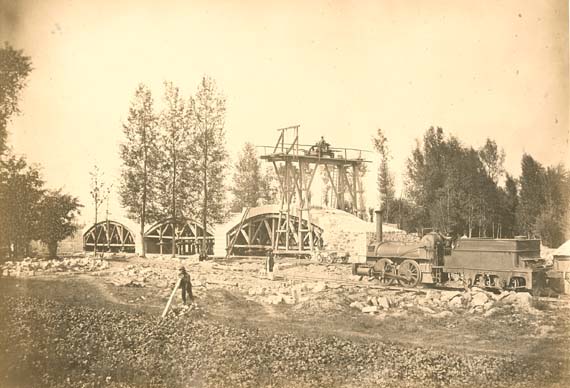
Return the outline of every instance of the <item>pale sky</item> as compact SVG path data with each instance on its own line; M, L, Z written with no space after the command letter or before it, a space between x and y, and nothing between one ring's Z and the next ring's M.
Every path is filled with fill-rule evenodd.
M506 169L518 177L522 152L528 152L545 165L568 163L569 112L568 55L568 1L560 1L314 1L65 1L61 0L15 1L0 0L0 38L31 56L34 68L21 100L22 116L15 118L9 127L9 144L31 162L40 164L48 186L73 193L86 205L82 215L91 218L92 208L89 192L89 171L96 162L111 180L119 177L121 126L138 82L149 85L157 102L161 101L164 80L174 81L186 96L194 93L203 74L213 77L227 99L226 139L233 157L246 140L257 145L275 144L278 128L299 123L301 143L314 143L323 135L334 146L372 150L371 138L378 127L385 131L393 157L392 167L400 188L405 164L417 138L421 138L429 126L440 126L469 146L480 147L489 136L507 151ZM374 172L365 181L371 206L375 183ZM111 205L111 215L123 215L115 199Z

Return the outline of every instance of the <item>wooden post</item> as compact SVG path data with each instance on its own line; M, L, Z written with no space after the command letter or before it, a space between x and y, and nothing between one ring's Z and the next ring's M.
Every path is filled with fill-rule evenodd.
M164 310L162 314L161 318L164 318L166 315L171 304L175 294L179 287L182 279L178 279L177 283L176 284Z

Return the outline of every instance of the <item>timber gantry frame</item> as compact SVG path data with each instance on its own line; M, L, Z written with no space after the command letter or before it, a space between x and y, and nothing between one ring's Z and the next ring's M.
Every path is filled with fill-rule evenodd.
M280 217L280 213L269 213L257 214L244 220L241 224L236 225L226 233L226 237L227 247L233 240L232 253L235 256L261 256L266 255L268 250L273 249L277 249L277 251L299 251L308 252L312 243L316 247L322 248L323 243L322 238L322 229L316 225L309 226L306 219L301 221L301 238L298 233L299 221L297 217L293 216L289 216L290 230L288 237L285 234L277 232L279 226L283 227Z
M272 163L279 182L280 192L280 209L275 231L276 235L273 241L273 248L276 253L288 253L295 250L298 254L308 250L312 252L317 243L310 213L311 186L317 171L322 166L331 183L334 196L333 205L338 209L347 211L363 218L366 212L363 197L363 188L361 176L363 165L366 161L360 156L362 151L345 148L331 148L322 140L322 144L326 144L325 149L321 148L318 144L308 149L300 148L299 137L299 125L278 129L280 135L271 154L261 156L262 159ZM311 236L308 240L308 246L301 244L291 245L293 241L304 241L305 236ZM349 151L358 151L358 156L354 158L349 158ZM298 236L292 239L293 234Z
M146 252L150 254L172 254L172 247L173 235L175 236L176 246L176 254L181 256L199 254L201 250L202 241L205 237L208 254L213 254L214 236L213 232L208 228L205 234L201 224L191 219L177 217L174 223L172 218L167 218L159 221L152 225L144 234L143 242L146 246Z
M118 222L110 220L106 220L97 223L90 227L83 235L83 249L87 252L111 252L115 253L120 252L131 253L135 253L135 241L134 234L124 225Z

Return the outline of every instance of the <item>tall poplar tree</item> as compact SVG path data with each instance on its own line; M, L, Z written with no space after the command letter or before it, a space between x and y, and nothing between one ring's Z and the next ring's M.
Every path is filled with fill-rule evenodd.
M390 172L389 167L390 154L388 147L388 141L380 127L377 131L376 136L372 138L374 149L378 152L379 158L379 163L377 175L377 183L378 203L379 209L384 212L384 220L388 221L388 216L390 213L390 207L395 195L393 178Z
M214 80L208 77L203 77L196 93L191 100L191 117L193 125L193 142L195 146L192 161L192 169L199 179L195 187L198 190L194 193L198 198L198 212L201 216L204 234L208 225L222 221L226 214L226 210L224 205L225 187L224 181L228 155L225 145L225 99L217 89ZM206 255L206 239L202 240L202 255Z
M244 207L252 207L256 206L259 200L263 198L264 180L260 165L255 148L251 143L245 143L244 147L239 155L233 178L233 184L231 190L234 197L232 208L233 211L239 211Z
M157 174L159 167L159 156L158 143L159 135L158 120L154 111L153 100L150 89L141 83L136 89L134 98L130 106L127 122L123 124L123 132L125 136L125 141L120 147L122 161L121 182L119 192L122 205L126 208L128 217L140 223L140 230L141 240L143 239L145 224L160 219L160 213L157 207L157 187L158 183ZM142 257L146 256L146 247L143 242L142 251Z
M197 185L196 178L197 171L193 168L192 157L195 152L195 145L191 136L192 118L192 113L189 106L184 101L180 95L179 88L169 82L165 82L164 107L160 115L159 121L161 129L160 143L160 187L159 200L161 211L164 215L168 214L172 217L174 227L178 219L185 218L192 214L195 207L196 197L193 190ZM173 229L172 256L176 255L176 237Z
M533 235L534 224L538 216L544 208L546 200L544 186L544 167L530 155L525 153L522 158L521 167L521 175L519 180L520 186L520 197L517 210L517 222L520 231L529 237Z

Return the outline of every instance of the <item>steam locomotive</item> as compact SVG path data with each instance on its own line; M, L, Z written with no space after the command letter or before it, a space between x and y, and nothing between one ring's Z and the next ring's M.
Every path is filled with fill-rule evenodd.
M376 240L367 247L366 263L353 264L353 274L377 278L382 284L389 285L398 282L405 287L415 287L422 283L445 286L477 286L498 289L538 289L545 284L545 262L540 256L540 240L519 238L511 239L467 238L458 239L452 249L451 240L436 232L432 232L423 236L419 242L407 243L382 241L382 223L380 212L376 212Z

